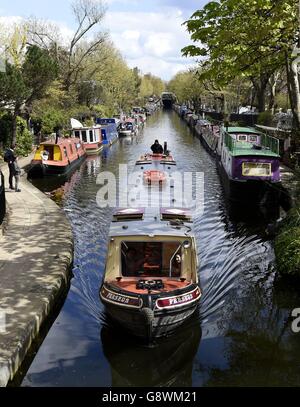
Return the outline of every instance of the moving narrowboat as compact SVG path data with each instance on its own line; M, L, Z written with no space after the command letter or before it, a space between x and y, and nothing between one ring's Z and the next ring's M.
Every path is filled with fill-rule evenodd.
M29 177L33 176L54 175L52 174L63 175L67 173L80 163L82 162L86 155L86 151L82 142L79 138L69 137L71 138L60 138L56 137L56 139L41 143L36 151L33 159L31 162L31 166L28 175Z
M117 208L114 213L109 233L108 249L105 273L100 290L100 297L106 308L107 314L115 321L133 335L150 341L154 338L165 336L171 333L196 312L201 295L198 277L198 260L191 212L187 208L175 207L147 206L144 200L144 207L135 207ZM136 163L136 169L140 170L144 183L145 190L149 188L149 184L163 182L169 175L166 171L172 169L171 165L177 165L172 157L161 154L145 154Z
M220 131L220 136L218 144L219 165L222 179L224 183L225 191L234 199L243 200L260 201L269 187L280 183L279 143L277 139L264 134L253 128L241 127L222 127Z

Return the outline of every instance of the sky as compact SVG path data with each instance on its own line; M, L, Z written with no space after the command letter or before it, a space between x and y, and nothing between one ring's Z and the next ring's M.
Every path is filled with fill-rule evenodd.
M194 65L196 60L181 56L181 48L191 43L190 36L182 25L196 10L202 7L209 0L106 0L107 10L102 29L108 31L115 45L121 52L130 67L138 67L144 74L149 72L165 80L169 80L178 72ZM65 36L75 28L74 21L70 5L72 0L0 0L0 23L16 21L20 18L32 16L53 21L58 24Z

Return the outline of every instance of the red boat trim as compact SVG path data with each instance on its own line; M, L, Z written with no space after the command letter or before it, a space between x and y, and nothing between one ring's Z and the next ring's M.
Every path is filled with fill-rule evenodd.
M129 308L142 308L143 302L141 298L134 297L122 294L120 294L110 290L103 286L100 291L100 295L103 300L103 301L111 303L122 307Z
M166 297L158 299L157 298L156 304L156 308L161 309L172 309L180 307L184 305L193 303L194 302L199 300L201 296L201 292L199 287L197 287L193 290L182 294L178 296Z

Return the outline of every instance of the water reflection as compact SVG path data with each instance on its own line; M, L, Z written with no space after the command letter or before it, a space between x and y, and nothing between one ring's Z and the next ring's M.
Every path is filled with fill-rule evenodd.
M158 341L151 346L143 346L132 337L122 334L122 340L120 340L119 332L113 329L111 325L103 327L101 331L101 339L103 348L103 352L109 363L111 370L112 386L128 386L132 387L149 386L192 386L192 370L194 357L198 349L201 338L201 329L198 318L194 317L179 329L176 334L164 339Z

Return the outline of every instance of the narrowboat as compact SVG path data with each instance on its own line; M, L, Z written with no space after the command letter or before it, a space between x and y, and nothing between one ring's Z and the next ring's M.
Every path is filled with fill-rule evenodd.
M109 146L113 144L118 138L118 131L117 129L120 122L120 120L116 118L98 118L97 120L97 124L101 125L102 144L105 146Z
M137 134L137 127L135 121L135 119L127 119L123 122L119 124L118 131L120 137L129 136L133 136Z
M101 126L95 126L91 127L83 127L73 128L72 131L72 135L77 138L79 138L82 142L85 148L87 154L90 155L98 154L102 149L103 148L102 141Z
M109 233L109 240L105 272L100 290L100 297L105 306L108 315L132 335L151 341L155 338L169 335L197 311L201 295L201 291L198 279L198 260L191 212L187 208L177 207L147 206L144 200L144 207L120 207L115 210ZM162 154L144 154L136 163L136 170L140 170L144 183L145 190L149 188L149 184L164 182L169 175L167 170L172 170L172 165L176 165L173 157Z
M36 151L29 170L28 176L30 177L56 174L59 175L63 175L69 172L85 158L86 152L82 141L78 138L71 137L69 138L57 138L55 139L41 143Z
M195 125L195 130L200 139L203 143L206 149L211 153L215 154L217 149L219 139L220 135L220 126L203 119L199 120L198 119L196 126Z
M147 117L145 109L141 107L133 107L132 110L132 115L134 116L138 116L140 122L145 123L147 119Z
M241 200L260 201L270 187L275 186L280 183L279 143L278 140L263 133L253 128L243 127L221 127L218 145L218 162L225 190L231 198Z

